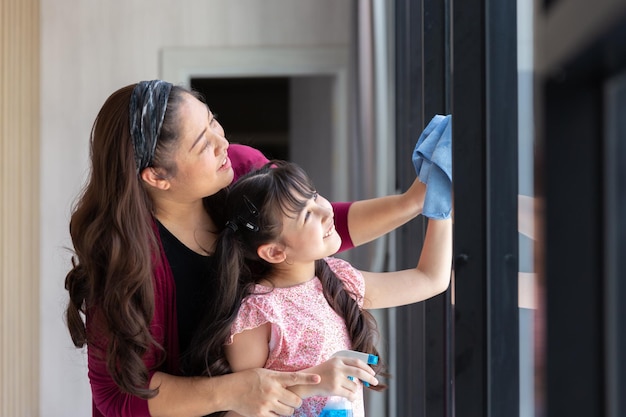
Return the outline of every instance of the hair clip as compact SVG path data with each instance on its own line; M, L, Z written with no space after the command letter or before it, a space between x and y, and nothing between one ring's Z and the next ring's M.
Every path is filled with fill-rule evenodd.
M255 224L245 219L241 216L238 216L238 219L242 225L248 229L253 232L255 232L259 231L259 227Z
M245 204L250 213L251 214L256 217L258 217L259 213L257 208L256 207L245 194L243 197L243 199Z
M233 232L237 232L238 228L238 226L233 222L229 220L229 221L226 222L226 227L231 228Z

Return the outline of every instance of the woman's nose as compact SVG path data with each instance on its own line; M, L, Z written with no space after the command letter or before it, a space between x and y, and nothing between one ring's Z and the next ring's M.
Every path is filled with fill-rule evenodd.
M217 155L222 154L229 147L229 143L227 139L223 136L221 135L218 140L217 145L215 149Z

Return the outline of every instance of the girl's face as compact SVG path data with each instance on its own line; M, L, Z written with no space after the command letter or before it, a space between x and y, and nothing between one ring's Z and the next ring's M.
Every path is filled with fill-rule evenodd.
M323 197L316 194L307 201L306 205L298 214L283 215L283 227L281 235L282 242L286 247L287 259L291 262L309 262L336 254L341 244L341 239L335 229L334 224L334 214L331 204Z
M175 153L175 157L177 169L175 177L170 178L171 190L175 192L176 198L182 202L186 200L193 201L212 195L232 183L234 173L227 152L229 144L224 135L223 129L207 106L190 94L186 94L179 111L180 119L180 135L179 146Z

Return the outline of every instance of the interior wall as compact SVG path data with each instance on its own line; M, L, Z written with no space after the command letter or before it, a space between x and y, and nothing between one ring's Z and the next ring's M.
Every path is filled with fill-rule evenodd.
M74 348L64 324L63 311L67 298L63 283L70 264L68 225L71 207L88 173L88 142L91 125L102 103L115 89L139 80L159 77L159 53L165 47L201 47L336 46L349 48L351 0L180 0L176 2L161 0L111 0L104 2L77 0L41 0L41 280L40 301L41 307L40 408L42 417L90 415L91 400L84 353Z
M39 123L38 119L39 97L39 0L3 0L0 4L0 93L0 416L38 416L39 334L39 167Z

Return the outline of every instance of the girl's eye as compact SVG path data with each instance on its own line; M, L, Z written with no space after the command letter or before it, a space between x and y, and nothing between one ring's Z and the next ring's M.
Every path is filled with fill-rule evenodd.
M304 218L304 222L307 222L310 217L312 212L311 211L307 211Z

